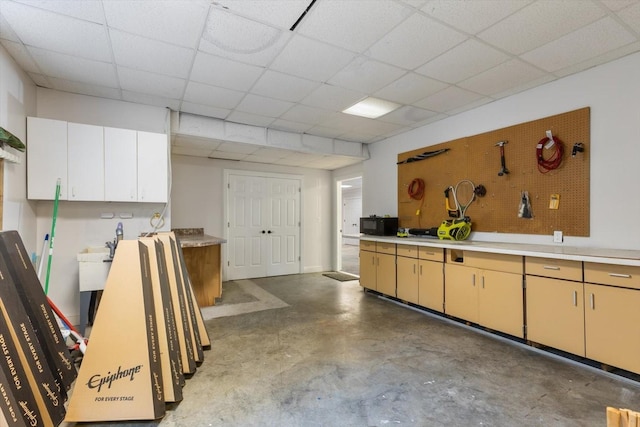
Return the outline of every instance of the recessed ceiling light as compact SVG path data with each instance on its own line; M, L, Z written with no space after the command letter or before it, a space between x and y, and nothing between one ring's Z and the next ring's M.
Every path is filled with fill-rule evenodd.
M343 111L343 113L355 115L370 118L378 118L400 107L401 105L396 103L372 97L368 97Z

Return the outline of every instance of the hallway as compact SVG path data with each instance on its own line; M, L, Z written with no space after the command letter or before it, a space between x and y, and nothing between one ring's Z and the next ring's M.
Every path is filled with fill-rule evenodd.
M363 291L356 281L340 282L315 273L239 281L266 292L285 303L278 308L214 318L206 322L212 342L212 349L205 353L205 361L184 387L184 400L166 414L160 425L165 426L378 426L390 425L443 426L483 425L496 426L604 426L606 406L637 408L640 397L640 385L599 371L554 358L526 347L470 330L463 326L395 304ZM240 303L257 297L240 295L239 282L225 282L221 307L226 306L223 296Z

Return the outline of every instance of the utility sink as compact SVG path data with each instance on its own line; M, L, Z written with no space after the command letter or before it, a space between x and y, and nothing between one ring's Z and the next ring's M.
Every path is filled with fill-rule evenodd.
M79 288L80 292L100 290L103 290L111 264L109 255L110 251L108 247L87 247L77 254L77 260L79 263Z

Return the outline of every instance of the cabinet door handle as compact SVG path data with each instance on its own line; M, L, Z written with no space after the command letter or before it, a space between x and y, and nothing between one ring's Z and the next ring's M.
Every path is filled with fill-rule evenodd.
M574 290L573 293L573 305L577 307L577 291Z
M421 277L423 273L422 272L422 267L424 266L420 265L419 270L419 274Z
M485 287L485 279L483 275L481 278L481 283L483 290Z
M596 309L595 308L595 298L593 293L591 293L590 296L590 305L592 310Z
M413 264L413 273L415 276L416 272L416 266L417 265Z
M472 276L472 286L476 287L475 286L476 276L474 273Z
M548 266L546 265L542 268L549 270L560 270L560 267L554 266Z
M613 273L609 273L610 278L611 277L624 278L631 278L631 275L627 274Z
M435 253L433 252L425 252L426 255L435 255Z
M379 258L376 258L377 262L378 267L379 265Z

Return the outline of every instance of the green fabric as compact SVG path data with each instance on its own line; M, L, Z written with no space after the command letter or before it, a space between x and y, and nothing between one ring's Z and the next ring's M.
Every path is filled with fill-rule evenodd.
M24 151L25 147L24 143L18 138L14 135L5 129L0 126L0 143L9 145L11 147L16 149L20 151Z

